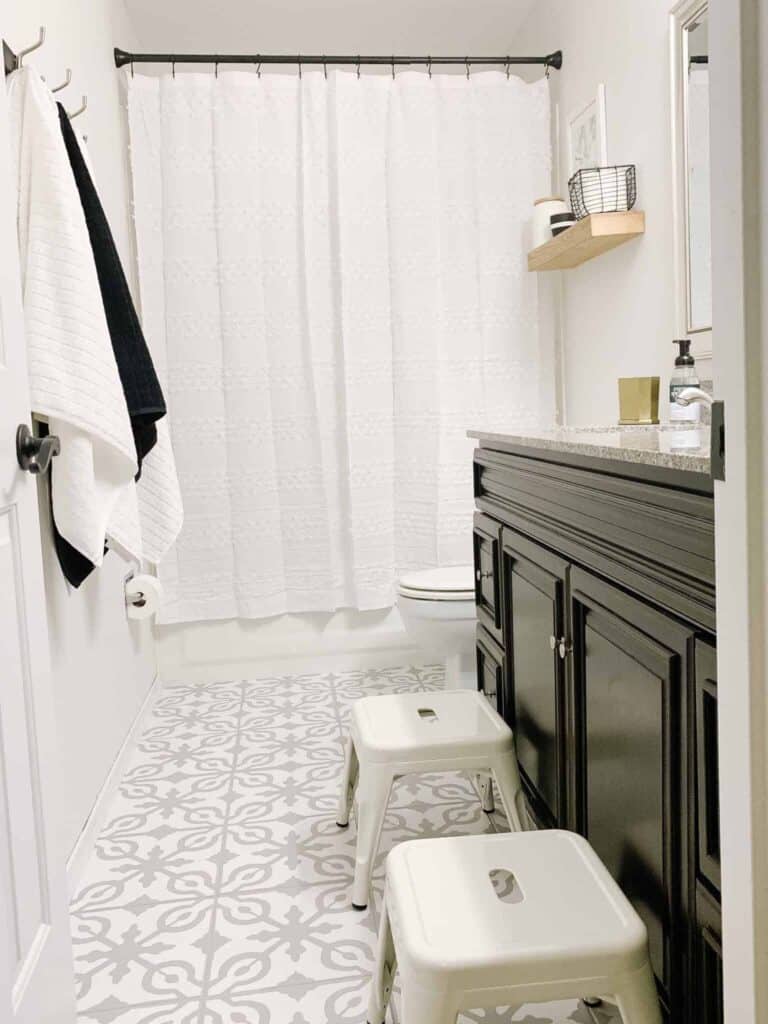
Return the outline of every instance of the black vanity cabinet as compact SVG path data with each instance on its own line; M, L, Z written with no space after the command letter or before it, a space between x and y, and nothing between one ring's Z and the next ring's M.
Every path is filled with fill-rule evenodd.
M648 930L651 957L668 1024L722 1024L722 977L720 937L713 500L710 480L696 474L482 441L475 455L475 552L478 587L478 683L515 730L521 774L532 816L538 827L565 827L586 835L643 918Z

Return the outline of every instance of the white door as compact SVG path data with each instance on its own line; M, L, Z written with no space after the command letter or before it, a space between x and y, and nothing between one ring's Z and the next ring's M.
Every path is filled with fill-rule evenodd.
M29 422L30 413L15 225L10 171L6 89L0 89L0 1023L5 1024L70 1024L75 1020L72 951L70 940L64 858L54 824L56 760L52 697L50 690L48 640L35 477L18 467L15 450L16 425Z
M765 53L768 31L764 0L710 0L711 173L714 355L715 392L725 403L726 437L726 480L715 485L719 732L720 736L721 840L726 1024L764 1024L768 1019L768 645L768 301L768 149L766 145L768 74Z

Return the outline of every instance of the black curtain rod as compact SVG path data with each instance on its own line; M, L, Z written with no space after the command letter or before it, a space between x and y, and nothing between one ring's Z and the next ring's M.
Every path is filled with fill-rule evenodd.
M115 63L118 68L129 64L154 63L185 64L261 64L306 65L397 66L419 64L427 66L438 65L511 65L539 65L560 70L562 66L563 56L561 49L543 57L502 56L486 57L458 57L342 55L280 55L258 54L191 54L131 53L116 47L114 53Z

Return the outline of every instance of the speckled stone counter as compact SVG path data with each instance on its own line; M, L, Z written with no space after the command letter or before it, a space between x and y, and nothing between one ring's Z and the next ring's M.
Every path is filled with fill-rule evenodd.
M640 466L687 472L705 476L710 476L710 428L684 425L664 426L564 427L519 434L514 434L480 430L469 430L468 436L479 441L483 447L492 447L496 444L509 448L537 450L543 452L608 460Z

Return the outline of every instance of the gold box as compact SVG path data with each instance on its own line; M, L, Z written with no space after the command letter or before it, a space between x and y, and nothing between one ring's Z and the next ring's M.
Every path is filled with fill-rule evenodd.
M659 424L659 401L660 377L634 377L618 379L620 412L619 424Z

